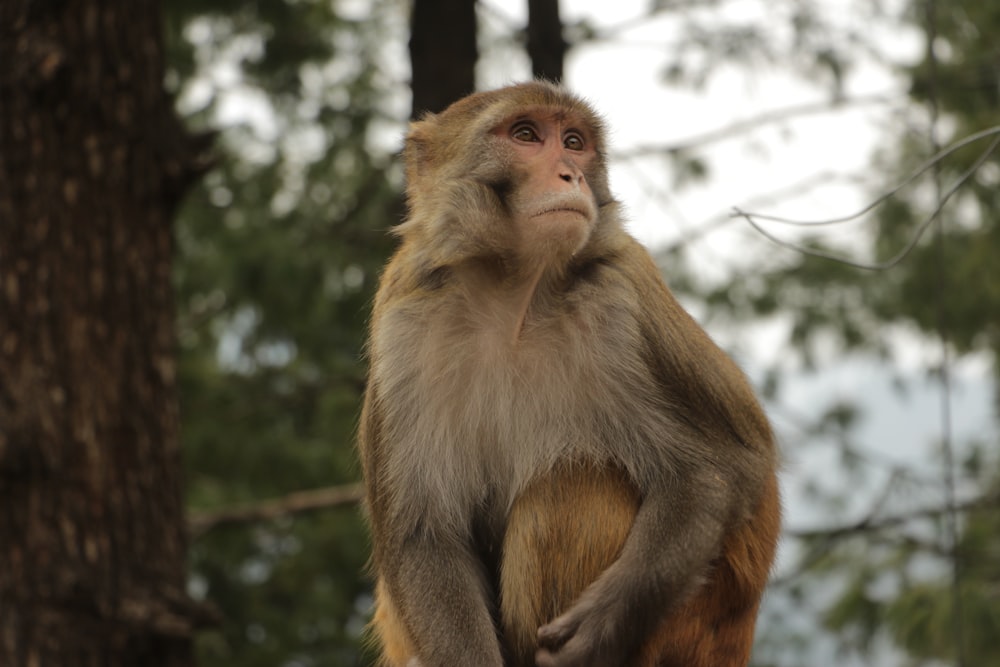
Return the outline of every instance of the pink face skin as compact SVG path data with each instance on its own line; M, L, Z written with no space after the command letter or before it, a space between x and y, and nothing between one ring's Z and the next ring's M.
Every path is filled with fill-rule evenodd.
M508 142L517 173L521 175L510 202L521 241L522 253L535 255L545 263L572 256L586 243L597 217L597 207L586 174L596 156L584 124L564 113L541 108L518 115L498 128L496 134Z

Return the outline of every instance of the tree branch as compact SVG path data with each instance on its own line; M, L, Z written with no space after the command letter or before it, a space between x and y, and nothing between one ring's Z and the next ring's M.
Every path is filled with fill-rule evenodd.
M359 482L350 484L296 492L282 497L220 509L189 513L187 522L190 535L198 537L219 526L270 521L279 518L360 503L364 496L364 485ZM951 510L946 507L928 507L877 519L870 516L855 522L842 525L820 528L785 530L785 536L798 539L840 539L859 534L887 529L915 520L938 517ZM956 504L954 511L963 513L1000 507L1000 492L975 498Z
M819 187L836 184L864 185L867 181L863 175L824 170L791 184L755 197L744 204L748 209L758 209L802 196ZM733 216L731 208L724 212L715 215L687 230L677 239L657 248L657 253L665 255L674 252L703 238L723 227L741 219Z
M189 534L193 537L198 537L219 526L267 521L283 517L296 515L358 503L364 498L364 488L362 483L352 484L295 492L285 496L221 509L198 512L190 512L187 519Z
M931 519L939 517L952 510L952 508L940 506L923 508L877 519L870 515L859 521L843 525L823 528L791 530L785 532L785 536L801 539L811 539L824 538L829 540L840 539L864 533L895 527L917 519ZM962 513L994 508L1000 505L1000 493L994 493L955 504L954 511Z

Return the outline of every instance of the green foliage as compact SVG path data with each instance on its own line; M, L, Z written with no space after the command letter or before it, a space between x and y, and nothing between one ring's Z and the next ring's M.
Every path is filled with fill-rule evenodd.
M945 326L960 352L983 350L1000 353L1000 265L994 259L1000 250L1000 227L996 223L1000 200L997 183L1000 178L1000 156L994 153L945 210L943 243L936 244L930 233L898 270L893 291L887 294L879 312L885 317L894 311L929 332ZM910 70L912 96L921 103L933 102L946 118L946 131L940 142L944 145L996 124L1000 85L1000 61L997 57L995 34L1000 25L1000 5L964 0L937 6L935 21L940 56L933 66L926 59ZM930 183L924 182L923 187L907 190L903 198L884 208L879 219L880 251L888 245L899 249L915 232L917 225L931 213L926 198ZM989 144L988 139L958 151L941 162L938 176L947 188L972 166ZM920 155L926 157L929 147L904 139L899 149L899 172L910 169Z
M884 20L887 10L882 3L865 1L845 3L835 11L825 0L775 0L741 11L718 0L702 0L694 2L679 2L668 0L653 0L649 14L669 12L677 15L680 26L677 37L667 41L668 57L661 77L668 83L701 87L722 70L734 66L750 71L763 70L776 66L793 69L815 82L822 82L834 98L841 97L844 78L862 52L869 50L870 35L859 34L859 25ZM835 20L837 11L849 11L858 21L853 23Z
M876 272L810 256L782 254L781 265L753 268L722 286L700 292L712 307L726 310L734 320L790 317L788 345L807 368L814 368L820 356L858 351L884 358L893 355L889 336L900 329L933 341L944 331L957 358L974 353L993 362L994 377L1000 379L1000 261L1000 153L993 153L944 208L940 221L926 225L935 210L937 192L949 189L981 158L992 136L945 157L936 168L879 206L868 236L855 239L848 254L857 261L877 263L896 255L916 238L917 243L898 265ZM865 530L849 538L804 540L799 578L826 603L824 621L843 651L871 655L877 644L889 640L921 665L926 660L955 660L957 642L961 640L968 665L1000 664L997 592L1000 581L1000 513L992 507L963 515L959 539L959 593L961 617L956 624L950 555L940 548L949 541L941 523L914 520L897 527ZM1000 59L995 37L1000 31L1000 4L969 0L935 4L938 63L921 62L910 69L913 123L905 125L883 150L876 165L882 174L878 195L896 185L936 151L926 133L926 105L934 101L940 114L938 142L942 147L999 123ZM840 442L842 466L855 481L871 462L859 458L849 435L858 413L848 403L821 413L813 423L799 427L807 439ZM1000 478L983 474L998 464L997 441L985 436L959 471L962 495L978 493L988 497L1000 490ZM939 479L909 478L913 471L892 470L922 507L942 502ZM804 490L835 513L854 498L852 492L837 488L832 494L819 482ZM923 27L925 3L912 3L910 20ZM901 489L889 482L884 502L895 498ZM843 255L814 239L804 245ZM777 374L771 374L766 388L777 394ZM873 520L884 510L875 507Z
M995 28L1000 24L1000 7L997 3L961 0L956 2L935 3L935 28L938 39L938 62L933 65L925 59L910 71L912 81L911 94L921 102L932 98L958 122L954 134L959 137L995 124L1000 103L1000 84L997 79L998 60ZM913 2L914 22L926 23L923 4Z
M826 553L813 567L814 577L839 582L840 593L825 613L825 624L835 632L845 647L867 651L879 636L886 635L916 658L955 661L957 635L961 634L966 665L992 665L1000 661L1000 647L995 640L1000 628L1000 607L996 603L997 584L1000 580L997 536L1000 532L1000 516L994 508L969 513L959 544L961 578L959 588L961 609L960 622L956 623L955 599L948 564L937 550L938 539L928 540L920 536L930 534L925 529L941 530L941 526L925 523L921 528L914 523L904 530L884 530L877 535L860 531L858 536L832 548L822 547ZM996 478L985 485L996 487Z
M733 319L748 319L781 315L791 318L788 343L800 356L806 368L814 368L820 348L834 339L843 351L870 349L882 354L886 352L884 322L878 316L878 309L891 285L884 280L873 281L871 273L861 271L843 264L804 255L797 263L769 268L756 266L724 284L702 293L709 306L729 313ZM817 242L805 244L817 250L830 250Z
M171 73L168 78L192 127L217 132L215 167L188 199L177 221L176 274L183 436L189 506L194 512L357 480L353 439L364 376L361 343L377 274L391 247L386 231L399 216L400 203L390 155L380 148L390 98L379 65L390 3L370 2L371 16L351 18L338 13L339 4L305 0L260 3L241 0L167 2ZM368 546L358 507L267 523L221 528L197 538L192 548L192 588L221 609L224 624L199 637L200 663L220 667L360 665L359 639L370 603L370 583L363 577Z
M882 632L916 659L954 660L961 641L966 665L983 665L1000 663L1000 651L995 640L1000 627L996 588L1000 579L1000 513L993 507L964 515L958 546L957 608L950 558L937 547L945 541L939 525L927 542L910 534L889 542L881 558L873 560L872 553L841 554L844 571L853 572L845 589L828 611L825 621L849 644L863 651ZM941 226L928 231L901 264L872 280L856 310L841 313L857 322L874 321L876 326L903 322L933 336L944 329L957 353L988 352L995 363L1000 347L1000 245L1000 202L996 185L1000 168L1000 158L994 153L944 210ZM923 103L935 102L946 121L947 132L940 140L944 145L997 123L1000 68L994 36L1000 28L1000 5L965 0L938 6L936 29L941 46L939 63L922 62L911 70L913 98ZM880 258L892 255L911 240L932 213L934 187L928 178L881 207L873 249ZM885 183L898 180L931 152L928 144L912 137L902 137L894 150L887 150L882 160L896 163ZM984 454L981 448L972 449L965 471L965 486L989 495L1000 489L1000 477L983 477L983 458L996 464L996 442ZM985 140L941 160L936 176L946 189L978 160L990 141ZM889 594L873 585L871 573L897 572L899 578ZM788 281L810 281L807 259L784 276ZM851 275L825 288L856 291L860 283ZM806 328L806 337L817 334L816 327Z
M997 603L997 588L1000 583L1000 515L994 506L982 510L970 512L964 525L957 548L961 578L959 586L961 610L960 622L956 624L955 600L949 577L944 577L914 582L886 605L884 620L894 638L914 656L953 661L955 657L956 634L961 634L966 665L987 665L1000 663L1000 645L995 641L1000 628L1000 607ZM994 489L1000 488L1000 476L995 476L984 485Z

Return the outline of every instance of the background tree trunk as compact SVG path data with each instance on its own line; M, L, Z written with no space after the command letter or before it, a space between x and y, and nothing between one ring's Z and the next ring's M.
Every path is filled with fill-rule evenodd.
M418 118L425 112L439 112L453 102L475 90L475 66L478 56L475 0L414 0L411 17L411 35L409 45L412 73L412 86L413 96L411 118Z
M162 84L164 72L160 7L154 0L6 0L0 4L0 272L0 666L190 666L194 610L185 593L185 539L181 493L175 382L171 215L193 174L193 146L174 116Z
M563 27L560 17L559 0L528 0L528 20L526 49L532 64L532 73L535 78L542 78L557 82L562 82L565 57L568 47L562 33Z

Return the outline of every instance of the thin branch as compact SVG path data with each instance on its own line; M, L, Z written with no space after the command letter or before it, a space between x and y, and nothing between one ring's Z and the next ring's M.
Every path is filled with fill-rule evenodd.
M364 497L364 488L362 483L352 484L295 492L282 497L220 509L189 513L188 520L189 535L198 537L219 526L269 521L280 518L359 503Z
M834 184L861 184L866 181L862 175L825 170L793 183L755 197L746 203L747 208L757 208L802 196L819 187ZM673 252L702 238L738 220L731 212L727 211L713 216L697 227L686 231L682 237L658 249L658 251L665 253Z
M828 540L841 539L861 534L888 529L919 519L933 519L949 513L952 509L948 507L927 507L903 513L877 518L870 515L859 521L839 526L821 528L789 530L785 532L785 536L800 539L811 539L824 538ZM967 512L1000 507L1000 494L990 494L958 503L953 507L956 512Z
M738 208L733 209L732 216L746 219L754 229L773 243L801 254L826 259L864 270L883 271L895 266L908 256L928 228L938 217L946 204L992 155L1000 145L1000 126L994 126L969 136L938 153L922 165L901 183L856 213L846 216L815 221L803 221L748 212ZM838 254L818 250L780 239L761 227L760 220L806 227L840 224L859 218L886 201L953 152L975 141L994 135L994 139L973 164L955 180L951 187L941 195L935 208L921 223L905 247L889 260L871 263L859 262Z

